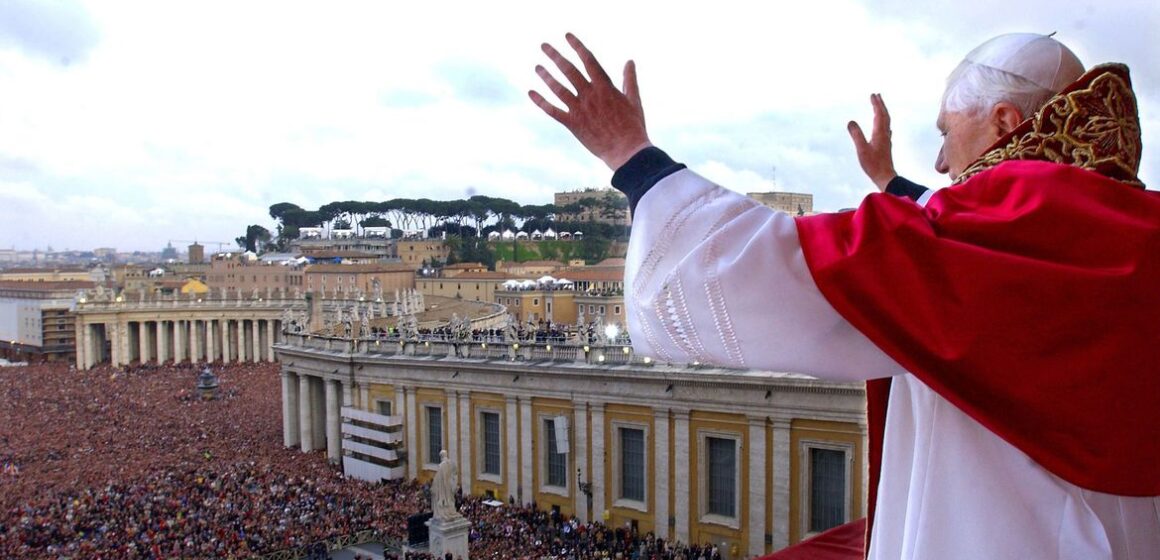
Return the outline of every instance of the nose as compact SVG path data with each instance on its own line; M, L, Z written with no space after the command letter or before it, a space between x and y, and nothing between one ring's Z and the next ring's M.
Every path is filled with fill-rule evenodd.
M944 152L944 148L940 148L940 149L936 159L935 166L936 171L941 174L946 174L950 172L946 159Z

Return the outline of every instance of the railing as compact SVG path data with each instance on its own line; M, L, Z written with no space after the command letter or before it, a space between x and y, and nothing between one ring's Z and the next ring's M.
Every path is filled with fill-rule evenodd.
M573 362L594 365L620 366L630 364L647 366L653 363L649 358L636 355L629 342L622 337L615 342L584 344L569 342L507 342L490 337L484 339L456 341L437 335L421 335L418 340L405 340L398 336L369 337L357 339L312 334L284 333L282 344L292 347L347 353L390 356L405 356L488 360Z

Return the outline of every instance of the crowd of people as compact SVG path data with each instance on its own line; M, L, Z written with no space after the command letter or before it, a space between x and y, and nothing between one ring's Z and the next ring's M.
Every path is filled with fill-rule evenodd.
M174 365L76 370L65 364L0 368L5 405L0 411L0 558L114 557L119 558L247 558L292 548L314 548L324 541L369 530L382 540L397 545L406 539L407 517L430 509L428 489L413 481L370 483L347 478L318 452L306 454L282 446L278 364L236 364L212 368L221 383L217 400L201 400L195 386L202 366ZM712 559L718 556L712 547L676 545L626 527L614 529L511 503L498 505L475 496L460 496L458 509L472 522L470 541L472 558L565 558ZM422 560L430 555L400 553L396 556Z

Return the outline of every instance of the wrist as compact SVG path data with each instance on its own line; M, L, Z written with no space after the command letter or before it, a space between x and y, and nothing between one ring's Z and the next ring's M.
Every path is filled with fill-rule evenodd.
M647 138L643 141L626 149L617 150L613 152L601 157L608 167L615 172L619 169L634 156L641 151L652 146L651 142Z

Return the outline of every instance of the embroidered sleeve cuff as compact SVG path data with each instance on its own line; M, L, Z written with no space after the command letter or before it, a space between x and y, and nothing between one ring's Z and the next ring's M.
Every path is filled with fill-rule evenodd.
M658 148L650 146L639 151L615 172L612 179L612 185L628 197L630 211L634 213L637 204L647 191L662 179L675 172L686 168L685 164L676 163L663 151Z
M897 176L889 182L885 191L887 193L897 196L909 198L917 202L921 196L930 190L923 186L908 180L901 176Z

